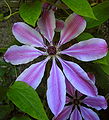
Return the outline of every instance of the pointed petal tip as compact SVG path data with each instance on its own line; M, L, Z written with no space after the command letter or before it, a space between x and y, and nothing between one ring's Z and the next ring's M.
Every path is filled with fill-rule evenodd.
M16 22L18 23L14 23L12 28L12 32L15 37L19 42L24 44L33 46L38 47L43 47L44 46L43 42L43 38L42 37L39 33L40 32L38 32L33 28L31 27L27 24L23 22Z
M66 54L76 58L77 59L83 61L91 61L95 60L100 59L107 55L108 49L107 44L105 40L100 38L91 38L91 39L83 41L80 42L75 44L67 49L61 52L64 54Z
M73 62L63 60L59 58L58 58L62 65L63 69L63 71L65 75L69 81L77 90L86 95L91 96L96 96L98 94L97 89L93 82L92 82L85 71L77 64Z
M57 116L54 116L52 120L67 120L69 117L71 113L72 109L72 105L70 106L65 106L61 113Z
M65 78L62 72L58 66L56 64L55 60L53 60L52 69L51 67L50 75L47 81L47 87L48 85L47 89L48 87L47 92L47 101L50 108L53 114L56 116L63 110L65 103L66 95L66 91Z
M44 10L42 15L39 19L38 22L38 26L40 30L40 31L45 38L50 42L52 41L55 33L54 32L56 25L55 26L56 22L55 20L54 11L53 10L49 10L48 12L48 10Z
M14 65L25 64L33 60L39 56L43 54L43 52L38 52L40 51L31 46L25 45L20 46L14 45L12 46L11 47L7 49L6 53L4 54L4 58L6 62L9 62Z
M104 96L99 96L99 95L95 97L85 97L87 98L83 99L83 103L90 107L94 108L98 110L105 109L103 110L107 109L107 102Z
M72 14L66 19L64 28L63 28L61 32L60 43L61 45L66 43L72 39L76 38L78 35L79 35L85 30L86 26L86 22L84 18L74 13Z
M77 90L79 91L83 94L91 97L96 97L98 95L98 91L95 85L89 84L92 85L88 87L90 88L86 89L88 90L82 91L79 89ZM93 87L92 88L92 86L93 86Z

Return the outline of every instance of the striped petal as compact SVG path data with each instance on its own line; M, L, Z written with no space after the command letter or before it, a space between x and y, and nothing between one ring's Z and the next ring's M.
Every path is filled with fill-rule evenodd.
M48 89L47 90L47 98L48 104L53 114L56 116L63 110L65 103L66 95L66 91L65 78L62 72L58 66L56 64L55 60L53 60L52 69L51 67L50 75L47 82Z
M73 111L71 115L70 120L82 120L81 114L80 113L78 109L77 110L77 106Z
M61 20L56 19L56 26L55 30L56 32L60 32L64 27L64 22L65 21Z
M72 99L70 97L66 96L66 104L69 104L67 103L72 102Z
M26 24L22 22L18 22L14 24L12 30L13 34L17 40L21 43L33 46L38 47L43 47L44 45L43 44L43 40L40 34L34 29Z
M95 79L96 81L95 76L95 75L91 73L88 72L87 74L88 76L93 82L95 85Z
M102 96L98 96L94 97L85 97L87 98L83 99L83 103L89 106L90 107L92 107L98 110L105 109L107 108L107 104L106 99Z
M83 17L80 16L74 13L72 14L67 18L65 22L65 26L62 30L61 32L60 45L61 45L71 40L72 39L73 39L79 35L83 32L86 26L86 22L83 18Z
M81 113L83 118L85 119L83 120L100 120L98 116L95 112L90 109L80 106Z
M70 82L66 79L66 89L68 94L72 96L76 95L75 94L76 89L74 88Z
M29 62L33 60L39 56L44 54L43 53L43 52L40 51L31 46L26 45L20 46L14 45L9 48L8 49L5 54L4 57L5 61L8 62L9 62L14 65L24 64Z
M94 38L84 41L78 43L65 50L60 53L65 54L66 54L76 58L79 60L84 61L90 61L99 59L107 55L108 50L107 46L107 42L106 44L105 40L98 38Z
M65 61L59 58L60 61L63 67L63 71L66 77L69 81L77 90L86 95L91 96L96 96L97 94L97 89L93 82L91 81L87 74L80 66L75 63L67 61Z
M18 77L16 80L17 81L22 81L26 83L35 89L37 88L41 81L44 74L45 68L47 62L47 58L46 60L40 62L32 65L28 68L23 71Z
M67 120L68 119L70 115L72 110L72 106L66 106L67 107L64 107L63 111L56 117L55 117L51 120Z
M54 12L53 10L49 10L48 12L48 10L44 10L42 15L38 22L38 26L41 32L46 39L50 42L51 42L54 36L55 23L55 19Z

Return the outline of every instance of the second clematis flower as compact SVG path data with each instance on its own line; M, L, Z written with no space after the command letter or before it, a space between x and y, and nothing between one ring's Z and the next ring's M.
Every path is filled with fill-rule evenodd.
M96 96L97 94L97 89L96 87L90 79L85 71L77 64L73 62L63 60L63 59L58 56L61 54L66 54L76 58L76 59L84 61L90 61L102 58L102 57L106 56L107 52L107 45L105 41L105 40L98 38L93 38L73 45L67 49L62 51L59 49L61 45L65 44L79 35L83 32L86 26L86 21L80 16L74 13L72 14L66 19L64 27L61 31L60 38L58 45L56 47L53 43L54 33L54 31L56 27L56 22L53 10L44 10L43 13L38 22L38 25L39 31L37 31L33 28L22 22L18 22L14 24L12 30L13 34L17 40L21 43L26 44L21 46L14 45L9 48L6 52L4 56L5 61L10 63L14 65L25 64L33 60L42 55L46 55L47 57L46 59L32 65L21 73L16 80L17 81L21 81L25 82L31 86L35 89L38 87L43 77L46 65L47 62L49 58L53 58L52 66L51 68L50 75L47 81L47 98L48 104L53 114L56 116L61 112L64 107L65 103L66 95L66 91L65 76L69 81L77 90L86 95L91 96ZM60 69L56 63L56 59L58 59L63 67L63 71ZM45 52L42 51L37 48L39 47L44 48ZM47 45L44 43L45 39L47 40L49 44Z
M100 120L98 115L92 110L89 108L95 108L96 110L107 109L107 102L104 96L96 95L98 96L93 97L85 96L76 90L70 83L66 78L66 86L67 92L66 101L66 105L63 110L58 116L53 118L52 120L83 120L81 119L88 120ZM89 73L88 74L88 75L92 81L94 84L95 82L95 78L93 74Z

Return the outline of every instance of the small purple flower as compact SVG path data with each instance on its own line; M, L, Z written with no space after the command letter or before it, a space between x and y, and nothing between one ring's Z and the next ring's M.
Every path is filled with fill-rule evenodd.
M53 61L50 73L50 75L47 81L47 98L48 104L50 108L54 115L58 115L62 110L65 104L66 92L65 76L76 89L86 95L91 96L96 96L97 94L97 90L96 86L92 83L86 73L80 66L73 62L69 62L64 60L59 57L60 54L66 54L76 58L76 59L84 61L90 61L98 59L103 57L106 56L107 52L107 45L105 41L105 40L97 38L93 38L86 41L80 42L72 46L65 50L62 51L58 48L62 45L73 39L79 35L83 32L86 26L86 21L80 16L76 14L71 14L66 20L64 26L61 26L63 24L61 21L57 21L57 27L58 30L62 29L61 31L60 40L57 46L56 47L53 43L54 31L56 28L56 22L53 10L44 10L42 15L38 22L38 31L34 29L26 24L22 22L18 22L14 24L12 30L13 34L17 40L21 43L26 44L21 46L14 45L9 48L6 52L4 56L5 61L10 63L14 65L25 64L29 62L42 55L46 55L47 59L32 65L21 73L18 77L16 81L24 81L35 89L37 88L41 81L43 77L46 65L47 62L49 58L53 58ZM56 63L55 59L58 59L62 65L63 69L63 73ZM44 39L48 40L49 44L49 46L44 45ZM36 48L41 47L45 49L45 52L41 51ZM59 27L59 22L61 22L62 23Z
M107 103L104 97L102 96L96 95L98 96L93 97L85 96L74 88L67 79L66 81L67 93L66 101L66 105L63 110L58 116L53 118L52 120L82 120L82 117L85 120L100 120L97 114L92 110L89 108L95 108L97 110L106 109L107 107ZM95 81L94 76L90 74L88 75L90 75L89 78L90 76L93 80L94 83Z

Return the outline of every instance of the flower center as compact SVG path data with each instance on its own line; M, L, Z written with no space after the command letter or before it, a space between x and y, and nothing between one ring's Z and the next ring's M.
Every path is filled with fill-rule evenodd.
M77 105L81 104L80 103L79 99L74 99L73 102L73 104Z
M49 46L47 50L48 54L51 55L55 55L57 51L56 52L56 47L52 46Z

